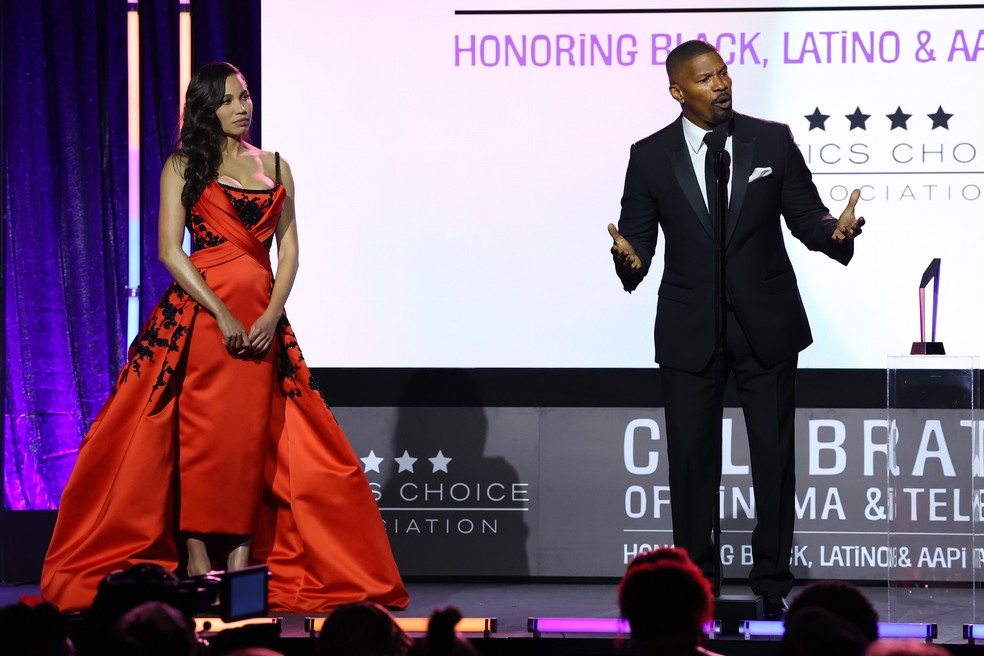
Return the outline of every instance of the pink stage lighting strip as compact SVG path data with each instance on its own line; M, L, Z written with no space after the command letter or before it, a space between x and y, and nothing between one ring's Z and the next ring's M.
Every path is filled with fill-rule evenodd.
M139 295L141 270L140 265L140 246L141 242L140 219L140 97L139 92L140 82L139 71L140 67L139 46L139 9L137 1L130 1L127 6L127 70L128 78L127 87L128 109L128 255L127 312L127 344L132 343L140 326Z
M910 639L931 640L936 638L938 634L938 626L934 623L900 623L878 622L879 638L888 639L898 638L903 639ZM746 639L780 637L784 634L784 625L782 621L774 621L754 620L745 622L743 632Z
M183 122L182 110L191 75L191 47L192 25L191 0L179 0L179 75L178 108L179 117ZM186 228L183 235L182 248L186 254L191 254L191 237L189 232Z
M537 618L531 617L528 621L528 633L581 633L630 634L630 629L627 621L614 618Z
M467 617L461 619L455 626L455 632L460 633L480 633L487 637L497 632L497 618L485 618ZM409 617L397 617L393 620L402 630L408 633L427 633L430 619L426 617L413 618ZM306 617L304 625L307 632L313 636L319 634L327 617Z
M627 620L615 618L543 618L529 617L528 622L528 632L536 635L544 633L574 633L597 634L620 634L627 635L631 633ZM704 628L705 634L712 637L719 632L719 622L709 622Z

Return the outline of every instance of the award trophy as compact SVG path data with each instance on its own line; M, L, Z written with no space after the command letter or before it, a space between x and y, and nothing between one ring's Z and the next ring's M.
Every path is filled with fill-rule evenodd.
M912 343L910 355L945 355L943 343L936 341L937 313L938 307L940 258L934 258L923 274L919 290L920 337L920 341ZM933 299L931 337L931 341L925 341L926 288L931 280L933 284Z
M980 602L982 519L977 512L982 481L981 446L984 442L984 422L980 421L978 357L946 354L936 332L938 311L940 259L935 258L926 269L919 288L920 341L913 343L910 355L889 355L887 365L887 416L885 437L884 486L875 492L886 502L877 509L868 505L867 519L884 520L886 559L887 613L881 616L889 622L913 622L915 608L925 617L959 606L978 623L984 607ZM933 568L929 560L912 556L933 553L935 549L954 549L953 553L975 553L975 557ZM944 495L932 489L943 489L955 499L968 499L963 505L951 504L952 514L945 517L933 510L933 495ZM931 469L921 465L935 448L938 444L942 465ZM926 326L928 301L933 303L930 332ZM930 281L934 281L932 299L927 299ZM960 595L969 595L969 605ZM948 523L941 531L941 520Z

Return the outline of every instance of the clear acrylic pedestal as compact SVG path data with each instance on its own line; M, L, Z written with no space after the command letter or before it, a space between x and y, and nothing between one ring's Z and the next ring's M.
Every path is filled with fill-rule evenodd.
M984 539L977 539L977 530L983 526L981 484L984 466L981 460L981 443L984 438L984 421L975 413L977 357L917 355L888 357L887 376L888 439L884 502L886 541L890 557L887 569L888 616L880 619L891 622L929 622L957 610L954 623L977 623L976 587L984 553Z

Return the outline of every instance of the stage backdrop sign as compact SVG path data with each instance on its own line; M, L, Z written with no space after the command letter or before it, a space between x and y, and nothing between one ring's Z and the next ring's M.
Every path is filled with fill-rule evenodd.
M350 436L377 496L402 572L407 575L448 575L618 577L636 553L672 543L663 410L619 408L336 408L336 414ZM983 452L984 422L958 410L897 410L890 427L885 409L802 409L797 411L796 526L792 565L797 578L885 580L890 566L914 567L922 581L968 581L984 555L973 548L974 526L983 524L984 492L974 488L974 477L984 476L982 463L970 454ZM746 432L740 410L728 409L723 424L724 467L720 491L721 551L725 577L745 577L751 565L750 537L755 521L755 496L750 477ZM906 457L894 464L905 472L906 488L887 492L888 439L906 445ZM918 529L887 539L889 513L909 518Z
M984 242L984 135L979 118L984 99L984 10L980 3L897 0L708 0L697 2L550 0L534 3L511 0L282 0L262 3L264 147L282 151L295 175L302 266L287 309L310 364L316 367L386 367L635 368L653 362L652 327L662 256L658 252L650 277L630 297L613 274L606 224L617 221L630 145L677 119L681 108L669 95L664 63L670 49L683 40L705 38L718 46L731 74L736 111L789 124L826 205L838 215L853 187L862 189L858 212L869 220L853 261L847 268L789 238L788 247L817 342L800 357L800 367L881 369L887 355L907 351L918 331L916 289L927 263L941 257L940 337L952 353L984 354L979 289L984 270L977 246Z

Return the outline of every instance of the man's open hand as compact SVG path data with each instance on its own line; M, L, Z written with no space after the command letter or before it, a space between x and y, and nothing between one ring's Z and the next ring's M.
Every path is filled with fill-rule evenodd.
M621 268L630 271L637 271L642 268L642 264L635 252L631 244L623 237L618 232L614 224L608 223L608 231L613 240L611 251L615 259L616 265Z

